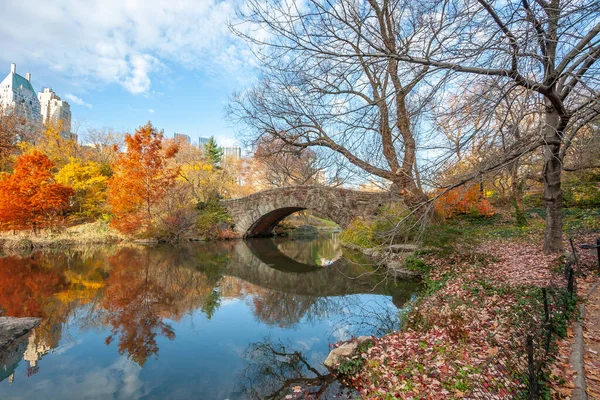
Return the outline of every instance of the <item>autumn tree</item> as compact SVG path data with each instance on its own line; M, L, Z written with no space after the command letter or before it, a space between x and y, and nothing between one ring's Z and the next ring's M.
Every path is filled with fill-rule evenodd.
M61 184L72 187L75 193L73 208L77 213L91 217L95 217L99 215L106 200L106 191L108 179L103 173L101 164L91 161L86 161L76 158L70 158L69 162L60 169L56 175L56 181Z
M60 120L56 122L49 120L45 125L40 136L37 140L25 143L24 141L21 146L24 151L38 151L44 154L54 163L56 167L60 168L69 162L70 157L78 157L80 154L80 149L75 137L65 133L63 129L63 122Z
M218 165L214 163L215 158L212 159L206 149L200 149L192 145L185 143L181 143L179 151L174 159L175 163L179 166L179 177L178 181L182 182L189 190L190 196L196 203L204 203L222 197L230 197L233 192L237 192L238 187L237 180L237 161L228 159L220 161Z
M53 178L52 170L55 164L46 156L36 151L30 154L24 154L17 159L13 174L3 176L0 180L0 226L3 230L12 229L32 229L35 233L39 229L53 224L70 209L70 200L74 194L73 188L56 183Z
M177 152L177 147L173 144L165 146L162 131L158 131L149 123L137 129L134 135L126 135L125 140L127 149L125 153L120 155L113 169L114 173L108 184L108 200L114 216L112 223L116 228L125 233L147 233L151 231L157 215L157 207L173 186L178 173L178 167L168 166L168 160L174 157Z
M110 171L110 166L117 161L119 152L123 150L125 134L122 133L109 128L104 128L100 129L89 129L83 136L83 140L85 144L82 149L82 156L87 160L93 161L100 164L102 166L103 170Z
M17 149L18 141L17 129L19 124L19 118L13 113L6 113L0 106L0 171L8 171L10 163L9 160L11 155L13 155Z

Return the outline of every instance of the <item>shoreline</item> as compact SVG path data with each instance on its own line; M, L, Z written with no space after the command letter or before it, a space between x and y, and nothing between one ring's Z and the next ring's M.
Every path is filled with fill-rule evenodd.
M426 286L407 310L403 311L403 329L373 339L364 346L360 338L334 344L330 353L328 369L343 379L351 387L359 391L364 398L385 398L390 393L397 398L434 397L441 393L448 399L464 398L475 392L507 398L509 391L522 390L523 380L512 379L508 392L498 384L508 377L504 372L493 366L509 357L524 357L526 333L520 325L543 312L542 288L554 286L559 294L565 291L565 277L558 271L566 265L563 258L543 256L539 243L527 243L517 240L488 240L465 252L457 251L450 254L427 252L415 255L423 262L422 275ZM569 373L554 375L552 371L569 370L568 360L558 357L556 363L547 365L545 370L550 372L544 384L549 391L558 396L570 388L574 377ZM578 317L573 309L556 316L556 333L552 339L562 356L573 340L567 335ZM343 246L365 253L357 246ZM332 365L331 360L336 360L337 365Z
M132 244L152 245L166 243L176 244L200 242L218 242L236 240L245 240L242 236L218 238L204 237L185 237L175 241L160 240L156 238L142 238L128 237L121 234L104 223L95 222L81 224L70 227L59 233L43 233L36 235L32 233L24 233L20 232L16 234L4 233L0 235L0 252L26 252L35 250L72 248L80 246L97 245ZM339 231L328 227L315 227L318 231L317 235L334 233ZM292 235L276 235L272 237L286 237L293 240L299 238ZM93 233L88 232L93 229Z

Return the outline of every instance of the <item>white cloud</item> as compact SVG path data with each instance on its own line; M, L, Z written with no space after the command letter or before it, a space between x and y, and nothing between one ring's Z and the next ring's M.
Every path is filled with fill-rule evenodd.
M70 93L64 96L68 101L74 104L80 105L91 109L93 107L92 104L86 102L82 99Z
M238 67L252 64L249 59L253 57L244 44L230 33L227 23L232 16L236 4L243 0L182 0L175 2L166 2L162 0L94 0L82 2L77 0L61 0L46 2L35 0L21 0L3 8L3 22L0 26L0 36L3 50L0 54L0 62L7 64L14 61L49 69L67 77L75 85L91 87L117 84L134 94L146 94L150 92L154 74L169 72L170 66L181 65L189 69L205 68L239 77L243 76Z
M155 111L155 110L151 108L151 109L148 110L149 113L154 113Z

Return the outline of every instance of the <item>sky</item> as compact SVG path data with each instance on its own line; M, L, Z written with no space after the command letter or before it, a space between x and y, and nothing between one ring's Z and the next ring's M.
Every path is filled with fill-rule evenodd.
M171 137L176 132L188 134L193 138L215 136L220 145L235 145L235 127L226 117L224 109L231 95L249 86L255 78L255 59L248 46L229 31L228 22L235 19L236 0L85 0L56 0L50 1L28 0L0 0L0 81L10 70L10 63L16 63L18 74L32 73L32 83L36 92L50 86L63 100L70 101L74 131L80 123L79 134L90 128L112 128L119 131L131 132L148 121Z

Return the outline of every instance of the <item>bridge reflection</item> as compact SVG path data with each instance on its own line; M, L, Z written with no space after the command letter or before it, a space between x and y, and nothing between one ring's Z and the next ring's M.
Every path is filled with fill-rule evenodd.
M0 374L0 380L13 378L12 373L24 353L34 355L30 362L36 372L42 358L58 346L65 326L75 324L81 329L106 332L106 345L117 346L118 351L142 367L149 358L157 358L159 353L159 336L176 341L177 333L175 323L191 313L199 312L211 319L227 299L241 299L250 305L255 318L265 324L290 327L303 320L317 320L342 315L348 321L381 326L381 333L398 323L396 310L374 310L351 294L381 294L392 297L395 306L402 307L415 291L413 283L392 284L381 281L381 277L373 273L373 268L356 260L341 258L325 267L295 260L289 247L284 254L270 238L245 242L241 241L148 247L134 245L39 253L23 257L12 256L0 258L0 314L12 316L32 316L44 318L32 339L17 346L10 355L0 356L6 374ZM316 253L315 258L324 258Z

